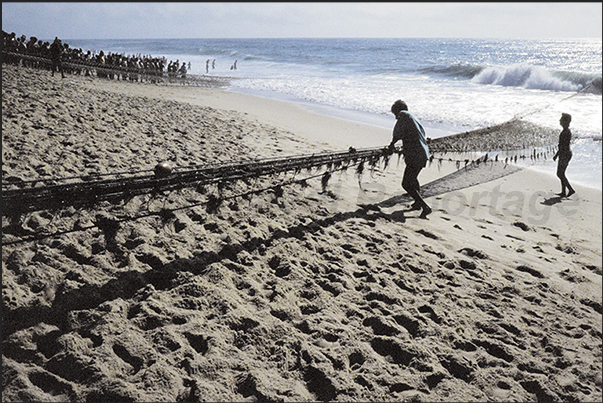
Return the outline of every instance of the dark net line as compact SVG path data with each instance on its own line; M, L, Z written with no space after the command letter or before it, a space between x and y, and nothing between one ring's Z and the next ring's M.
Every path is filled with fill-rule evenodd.
M111 217L106 214L97 214L92 225L65 230L56 231L51 233L39 233L31 235L20 235L16 234L18 238L2 242L2 246L7 246L30 242L34 242L67 234L86 231L97 228L108 234L117 231L122 223L134 221L145 218L154 216L164 218L172 217L174 212L185 210L200 206L205 206L208 214L212 214L216 212L223 202L234 199L243 198L268 191L274 191L277 198L282 196L282 187L300 184L305 188L307 185L307 181L321 177L321 183L324 193L326 190L326 185L331 176L331 172L344 171L353 166L363 166L364 160L361 159L349 164L333 168L322 173L312 175L297 179L293 178L289 180L256 189L251 190L226 196L221 195L217 196L210 194L204 201L183 206L171 208L163 208L158 211L148 211L144 213L120 218ZM7 227L8 231L3 231L3 235L13 232L18 232L21 226L15 222ZM356 173L360 176L362 169Z
M391 153L387 148L349 150L345 152L325 153L283 158L273 158L257 161L208 165L193 169L189 168L176 170L167 173L155 172L155 174L135 175L118 178L83 181L71 183L37 186L31 184L13 183L12 189L2 189L2 216L14 216L33 211L62 209L67 207L84 208L92 206L102 201L109 201L114 203L144 194L155 194L160 192L177 190L189 187L219 184L285 172L325 166L329 169L352 163L358 160L368 161L374 163L384 156Z
M394 153L402 154L402 149L398 148L391 150L385 147L332 152L249 161L202 165L176 168L165 174L150 170L123 172L113 174L77 176L14 182L3 181L2 203L2 216L11 216L39 210L54 210L69 207L86 208L103 201L117 202L141 195L177 190L188 187L230 182L279 173L323 166L328 168L361 160L368 161L373 167L381 158L388 159ZM431 162L436 158L441 163L447 153L469 153L499 150L506 153L526 150L530 147L548 147L544 150L506 156L503 163L517 162L518 157L535 159L547 157L549 152L554 152L553 144L557 135L556 131L518 120L514 120L495 126L430 140ZM469 162L480 161L480 157L461 160L455 159L458 169L464 161L465 167ZM499 155L490 159L499 162ZM60 183L68 180L77 180L72 183Z
M12 177L2 181L2 216L13 217L30 212L44 210L60 210L68 207L89 208L103 201L115 203L146 194L156 194L190 187L214 184L222 185L239 180L323 166L329 169L358 161L367 162L373 167L383 158L386 166L390 156L394 153L402 154L401 148L391 150L386 147L355 149L315 154L216 164L171 168L167 174L148 169L112 173L29 180L23 181ZM509 121L496 125L429 140L429 146L431 154L430 165L435 161L455 161L458 169L469 164L487 160L490 155L461 159L445 156L450 153L458 154L498 152L489 162L514 163L519 158L539 159L548 157L549 153L554 153L558 132L515 117ZM550 105L525 114L524 117L550 107ZM560 101L576 96L579 92Z

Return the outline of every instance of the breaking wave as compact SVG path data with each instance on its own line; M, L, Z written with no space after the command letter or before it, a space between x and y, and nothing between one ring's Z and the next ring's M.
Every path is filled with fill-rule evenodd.
M471 79L483 71L484 67L468 64L457 63L452 65L446 66L433 66L425 68L419 69L418 72L424 74L440 74L455 77Z
M492 85L498 85L510 87L519 87L527 89L574 92L579 91L601 95L601 75L597 74L569 71L552 71L543 67L521 64L499 67L487 67L476 65L458 63L446 66L432 66L417 70L418 73L427 74L445 75L453 78L468 79L477 84Z
M483 69L471 79L474 83L506 86L519 87L530 89L554 91L566 91L571 92L582 91L595 94L601 94L601 75L598 75L576 72L551 71L542 67L521 64L507 67L488 67Z

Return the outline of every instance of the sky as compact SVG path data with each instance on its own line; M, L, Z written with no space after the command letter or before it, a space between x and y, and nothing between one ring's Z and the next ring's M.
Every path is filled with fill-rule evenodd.
M145 2L131 3L102 2L98 3L42 3L2 2L2 31L45 39L109 39L184 38L355 38L359 37L374 38L384 37L391 38L513 38L535 39L552 38L602 38L602 3L587 2L517 3L498 2L486 3L463 2L451 3L361 3L357 2L345 3L252 3Z

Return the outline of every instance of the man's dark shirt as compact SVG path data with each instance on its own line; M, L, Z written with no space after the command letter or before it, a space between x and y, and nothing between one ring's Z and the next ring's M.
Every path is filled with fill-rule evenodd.
M396 124L394 128L392 143L402 140L403 146L402 152L406 163L415 165L424 166L429 159L429 150L426 139L424 130L421 124L407 111L400 111Z

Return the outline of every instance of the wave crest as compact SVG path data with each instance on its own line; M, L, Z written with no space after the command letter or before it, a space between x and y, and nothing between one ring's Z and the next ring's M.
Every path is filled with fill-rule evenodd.
M483 67L469 64L456 63L448 66L433 66L425 68L418 70L419 73L430 74L430 73L441 74L456 77L466 78L471 79L483 71Z
M520 64L507 67L491 67L485 68L471 79L475 83L483 84L507 86L541 90L574 92L583 90L590 93L601 94L601 76L577 72L572 72L550 71L543 67Z

